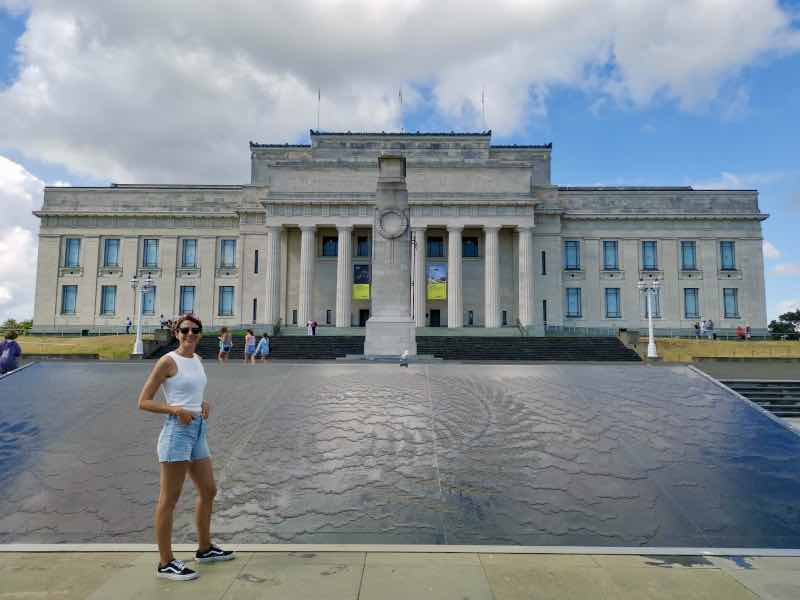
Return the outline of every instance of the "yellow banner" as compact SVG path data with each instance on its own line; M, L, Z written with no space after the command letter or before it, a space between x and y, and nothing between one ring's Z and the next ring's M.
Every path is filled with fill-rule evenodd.
M447 282L438 282L430 280L429 279L427 287L427 300L443 300L447 298Z
M352 298L355 300L370 300L370 284L352 284Z

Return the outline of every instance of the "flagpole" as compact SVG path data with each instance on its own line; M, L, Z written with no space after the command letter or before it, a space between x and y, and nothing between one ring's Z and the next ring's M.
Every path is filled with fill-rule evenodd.
M317 131L321 130L320 129L320 116L321 94L321 88L318 87L318 96L317 117Z

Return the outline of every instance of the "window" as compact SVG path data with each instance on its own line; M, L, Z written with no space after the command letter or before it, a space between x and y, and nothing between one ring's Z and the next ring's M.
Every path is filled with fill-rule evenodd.
M155 307L156 287L150 287L145 290L143 294L143 298L142 311L144 315L155 315Z
M197 239L184 239L182 242L182 255L181 266L184 268L197 268Z
M581 288L566 288L567 312L567 317L574 318L581 318Z
M195 286L180 286L180 303L179 301L180 308L179 312L182 314L194 313L195 290Z
M66 241L64 263L64 267L79 267L80 251L80 238L68 238Z
M257 321L257 298L253 298L252 311L252 321L254 325Z
M507 326L508 324L507 315L507 311L502 309L501 314L501 326Z
M116 308L116 296L117 286L101 286L101 306L100 315L111 315L115 314Z
M735 249L733 241L720 241L721 270L736 270L735 259Z
M606 288L605 291L606 313L606 318L621 318L620 299L620 288Z
M661 315L660 310L660 290L656 290L656 293L652 297L650 301L652 303L653 313L653 318L660 318ZM649 318L648 307L648 295L644 293L644 314L645 318Z
M725 318L739 318L738 303L738 289L734 288L723 288L724 310L724 314Z
M445 256L444 251L444 243L442 237L427 237L427 257L440 258Z
M547 272L546 257L546 253L545 251L541 251L541 274L546 276Z
M546 326L547 320L547 300L542 300L542 310L543 322Z
M619 270L618 249L618 241L603 241L603 270Z
M696 243L693 241L681 241L681 270L696 270L697 266Z
M259 272L259 250L256 249L254 252L254 274L258 274Z
M220 286L219 291L219 305L218 316L233 316L234 296L234 286Z
M570 270L580 270L580 241L569 240L564 242L565 260L565 269Z
M462 240L462 253L463 257L472 258L479 257L479 245L477 237L463 237Z
M658 266L657 255L657 246L656 241L642 241L642 270L657 270Z
M322 238L322 257L336 257L338 253L338 237L333 237L326 236Z
M143 256L142 263L143 267L148 267L155 268L158 266L159 254L159 239L145 239L143 242Z
M356 257L369 257L369 238L366 236L357 236L356 253Z
M229 240L221 240L221 255L220 266L224 268L231 268L236 266L236 240Z
M699 301L698 303L699 292L699 288L684 288L684 318L689 319L694 319L699 318Z
M326 323L327 325L331 325L332 321L332 311L331 309L327 309L326 312Z
M467 322L468 326L473 326L474 324L474 311L472 310L468 310L467 315Z
M76 313L76 305L78 285L64 285L62 288L62 305L61 314L72 315Z
M103 267L119 267L119 257L120 239L104 239L103 262Z
M293 309L292 312L292 323L293 325L297 325L297 320L298 316L297 313L297 309Z

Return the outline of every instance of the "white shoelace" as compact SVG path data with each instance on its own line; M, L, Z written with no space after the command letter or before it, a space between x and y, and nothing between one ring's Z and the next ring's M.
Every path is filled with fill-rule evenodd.
M185 564L182 560L174 559L173 559L172 563L181 571L185 568Z

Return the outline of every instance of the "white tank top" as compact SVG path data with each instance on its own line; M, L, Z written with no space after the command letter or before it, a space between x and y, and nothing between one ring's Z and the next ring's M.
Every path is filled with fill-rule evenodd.
M201 413L204 392L207 382L207 378L200 357L196 354L191 358L182 357L175 351L167 353L175 362L177 369L176 375L166 379L162 385L166 399L167 404L182 407L191 412Z

